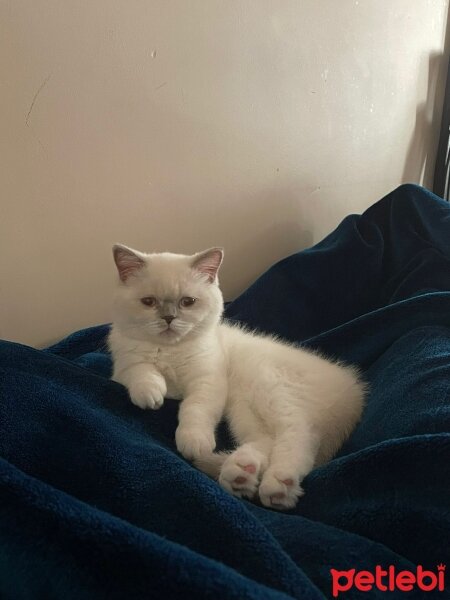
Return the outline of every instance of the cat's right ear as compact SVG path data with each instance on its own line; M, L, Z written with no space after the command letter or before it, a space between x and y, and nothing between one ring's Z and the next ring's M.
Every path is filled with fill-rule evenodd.
M134 274L144 266L145 266L145 262L141 256L135 251L121 244L115 244L113 247L113 252L114 260L118 270L119 276L122 282L125 282L130 276Z

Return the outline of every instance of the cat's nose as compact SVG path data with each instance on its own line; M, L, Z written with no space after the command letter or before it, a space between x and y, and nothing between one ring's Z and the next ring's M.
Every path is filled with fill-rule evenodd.
M168 325L174 320L175 316L171 315L166 315L161 318L164 319Z

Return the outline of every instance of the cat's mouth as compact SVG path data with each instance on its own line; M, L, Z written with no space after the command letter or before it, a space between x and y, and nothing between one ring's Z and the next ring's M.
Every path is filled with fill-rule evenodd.
M171 336L176 335L176 331L169 326L161 332L160 331L160 335L167 336Z

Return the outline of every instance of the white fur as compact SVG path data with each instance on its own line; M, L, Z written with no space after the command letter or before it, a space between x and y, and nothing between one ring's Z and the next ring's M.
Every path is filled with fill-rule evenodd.
M261 335L221 321L223 302L216 275L221 261L221 249L214 249L192 256L165 253L148 255L117 246L119 252L133 253L139 258L131 275L128 261L116 294L114 322L109 340L114 362L113 378L128 388L132 402L143 408L158 409L166 396L181 399L176 440L178 450L235 496L252 498L258 495L263 505L281 509L293 508L302 492L300 482L314 467L327 461L336 453L360 418L363 406L365 387L354 368L326 359L318 354L283 342L274 337ZM215 453L215 427L225 414L238 447L231 453ZM169 332L161 313L185 296L197 298L194 306L184 309L178 308ZM143 306L139 299L147 296L157 297L161 311Z

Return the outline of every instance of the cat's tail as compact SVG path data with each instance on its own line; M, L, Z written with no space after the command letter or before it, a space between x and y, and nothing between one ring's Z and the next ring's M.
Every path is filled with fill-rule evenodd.
M213 453L195 459L194 463L197 468L209 476L215 479L219 478L220 471L223 464L230 453L226 452L221 452L217 453L213 452Z

